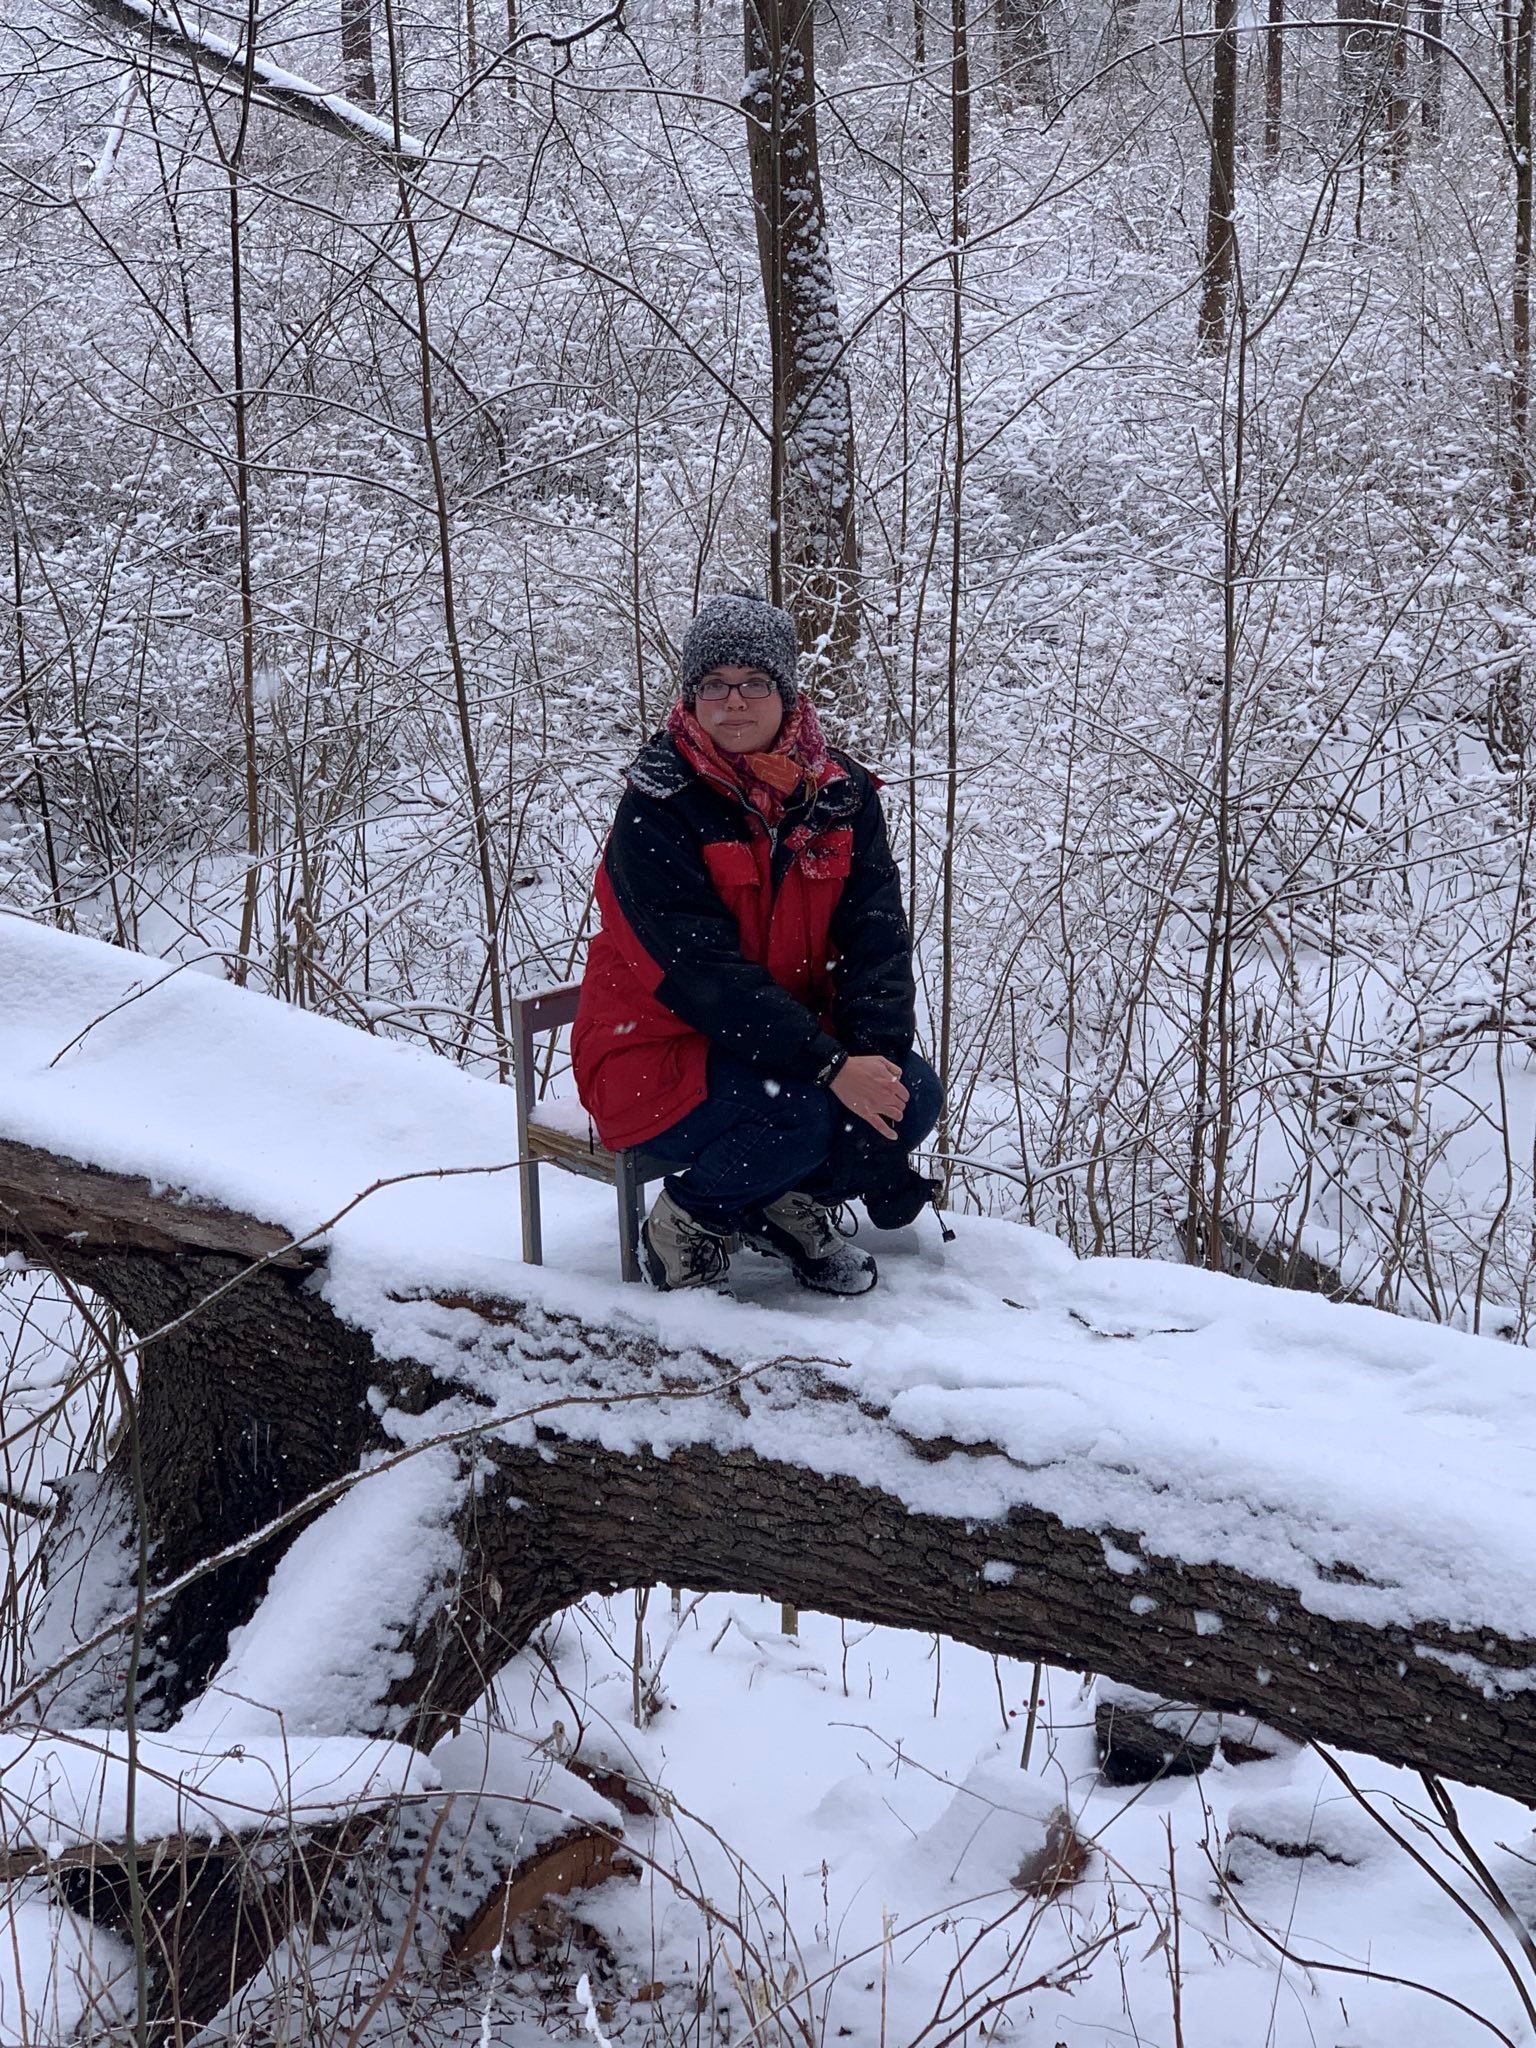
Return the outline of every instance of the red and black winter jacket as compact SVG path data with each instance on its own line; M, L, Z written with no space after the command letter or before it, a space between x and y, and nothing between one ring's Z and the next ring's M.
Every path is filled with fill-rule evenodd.
M794 801L773 831L733 787L695 772L668 736L654 739L633 762L595 883L601 926L590 945L571 1048L578 1090L605 1146L634 1147L675 1123L706 1098L708 1050L715 1045L770 1077L814 1081L840 1049L903 1061L914 1037L914 991L908 925L876 787L866 769L836 752L816 789Z

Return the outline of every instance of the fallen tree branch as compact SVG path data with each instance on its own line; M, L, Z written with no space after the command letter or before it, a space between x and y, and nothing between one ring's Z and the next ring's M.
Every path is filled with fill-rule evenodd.
M174 4L168 9L151 0L84 0L89 9L103 21L147 39L157 52L167 53L198 71L215 89L238 96L244 94L247 69L256 101L348 142L362 146L389 160L417 163L429 155L427 144L406 132L396 135L393 125L347 98L257 55L249 58L239 44L187 22Z
M951 1467L957 1503L1010 1462L997 1444L912 1435L851 1386L833 1361L777 1359L743 1366L698 1352L669 1354L642 1332L520 1302L400 1301L388 1359L334 1313L311 1283L315 1253L291 1269L269 1262L279 1228L189 1206L171 1191L6 1145L0 1189L26 1220L34 1251L112 1302L132 1330L176 1326L145 1352L140 1424L160 1586L186 1578L185 1593L154 1625L164 1660L162 1710L172 1719L212 1676L230 1631L250 1618L276 1555L364 1469L383 1474L420 1453L458 1445L477 1465L455 1532L464 1565L386 1701L338 1706L337 1726L374 1734L385 1718L410 1741L431 1741L543 1619L594 1591L663 1583L768 1594L804 1609L951 1635L985 1649L1091 1668L1135 1686L1525 1798L1536 1777L1536 1643L1432 1623L1382 1625L1310 1608L1296 1591L1219 1559L1197 1564L1162 1556L1138 1529L1080 1529L1027 1502L990 1516L916 1511L904 1494L914 1468ZM771 1452L773 1416L820 1403L836 1432L856 1434L868 1479L797 1464ZM677 1415L678 1404L719 1410L722 1427L666 1425L662 1455L641 1426L616 1439L605 1425L620 1410ZM360 1398L370 1385L417 1419L403 1449ZM249 1271L208 1247L214 1236L268 1256ZM523 1396L505 1405L469 1390L494 1372ZM202 1576L229 1544L229 1563ZM67 1165L69 1201L55 1194Z
M4 1147L0 1202L26 1230L26 1252L109 1301L132 1331L156 1336L142 1351L138 1427L154 1565L141 1710L167 1724L206 1687L250 1701L233 1632L277 1634L299 1692L256 1699L295 1734L315 1724L314 1687L331 1668L323 1601L295 1600L275 1567L313 1521L324 1571L379 1609L360 1616L383 1653L325 1677L324 1729L431 1746L544 1620L588 1595L656 1584L752 1593L854 1620L944 1634L987 1651L1093 1669L1138 1687L1526 1799L1536 1781L1536 1642L1426 1620L1380 1624L1258 1576L1235 1557L1185 1561L1158 1552L1154 1527L1080 1528L1030 1501L1029 1463L994 1443L918 1434L834 1360L780 1358L745 1364L667 1345L627 1318L604 1322L530 1301L392 1296L385 1346L339 1316L316 1285L316 1255L280 1265L281 1228L187 1204L171 1191L9 1144ZM405 1480L427 1458L449 1463L415 1528L380 1512L348 1514L356 1486ZM189 1984L232 1982L210 1865L209 1911L169 1994L196 2015ZM91 1484L128 1493L111 1471L66 1497L49 1558L78 1557L106 1539ZM110 1722L126 1674L105 1649L85 1705ZM407 1598L385 1561L424 1559ZM73 1585L62 1569L49 1587L67 1611ZM783 1427L793 1412L824 1418L810 1432ZM1336 1583L1369 1583L1345 1561Z

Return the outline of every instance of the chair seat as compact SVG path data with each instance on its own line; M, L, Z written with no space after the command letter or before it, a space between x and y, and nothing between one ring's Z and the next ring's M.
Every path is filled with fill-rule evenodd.
M541 1161L610 1185L617 1185L620 1156L624 1158L636 1180L642 1183L661 1177L673 1169L633 1147L621 1156L601 1146L587 1113L575 1101L563 1100L541 1102L528 1127L529 1150Z
M617 1182L617 1157L600 1144L589 1119L578 1103L541 1102L528 1124L528 1148L535 1158L573 1173L612 1185Z

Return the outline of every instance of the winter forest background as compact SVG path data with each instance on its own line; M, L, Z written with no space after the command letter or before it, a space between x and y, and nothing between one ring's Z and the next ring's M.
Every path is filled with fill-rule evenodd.
M783 583L815 630L817 592L857 544L821 688L830 723L883 774L918 937L927 1042L947 1072L955 1202L1035 1219L1082 1248L1280 1267L1417 1315L1527 1334L1532 1265L1531 926L1524 431L1530 348L1521 212L1524 19L1474 8L1355 27L1221 15L1214 49L1235 61L1236 214L1211 307L1212 23L1155 9L816 10L817 137L831 260L820 264L789 198L784 291L805 396L776 394L744 120L742 21L720 5L581 16L351 7L354 84L429 152L403 165L262 106L125 28L20 0L0 32L4 100L5 901L152 952L217 959L259 989L493 1068L506 993L578 966L617 769L667 704L674 644L701 590L767 581L769 496L787 468ZM260 56L332 88L348 81L333 13L294 5L260 11ZM842 419L850 400L854 457L845 508ZM239 43L241 15L188 17Z
M1157 0L775 0L746 19L725 0L250 0L249 8L125 0L7 0L0 45L0 906L232 979L491 1075L505 1070L507 995L579 972L595 862L624 763L667 706L676 642L699 596L733 584L774 590L798 611L826 724L881 774L916 934L923 1040L948 1080L948 1205L1036 1223L1082 1251L1193 1261L1528 1343L1536 1310L1536 721L1529 581L1533 6L1367 0L1330 10ZM89 1345L35 1274L11 1283L12 1366L88 1458L114 1411ZM29 1556L37 1441L15 1435L0 1480L11 1555Z

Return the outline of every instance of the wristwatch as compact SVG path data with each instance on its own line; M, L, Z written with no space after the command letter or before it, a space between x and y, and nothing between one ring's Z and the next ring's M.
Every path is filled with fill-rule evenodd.
M824 1087L829 1087L848 1060L850 1054L840 1046L815 1076L816 1083Z

